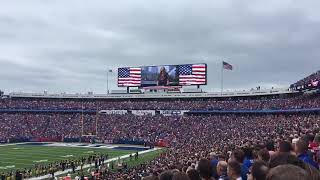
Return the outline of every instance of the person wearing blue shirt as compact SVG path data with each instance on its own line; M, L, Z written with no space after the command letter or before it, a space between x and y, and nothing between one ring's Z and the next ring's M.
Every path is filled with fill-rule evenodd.
M241 168L241 176L242 180L247 180L247 175L249 171L249 169L246 165L242 164L244 163L245 156L244 152L240 149L237 149L233 151L231 155L231 160L236 161L240 164Z
M301 139L297 141L295 145L295 151L297 155L298 158L307 164L308 164L316 168L317 169L319 169L319 167L317 163L312 159L308 153L308 143L305 141Z
M252 166L253 162L253 151L252 153L253 149L251 148L247 147L243 149L245 156L245 158L243 163L249 170L251 166Z
M219 161L218 160L218 156L215 152L211 152L209 155L210 157L210 161L212 166L214 170L213 176L216 180L218 177L216 170L217 165Z
M254 160L253 159L245 158L244 163L243 163L246 167L250 169L250 168L254 162Z

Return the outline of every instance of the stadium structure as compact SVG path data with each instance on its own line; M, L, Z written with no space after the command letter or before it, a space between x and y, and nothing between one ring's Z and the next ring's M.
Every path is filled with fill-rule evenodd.
M172 82L172 88L145 87L144 91L137 89L125 91L113 91L109 94L51 94L46 92L42 93L2 93L0 101L0 165L1 179L52 179L56 178L71 179L130 179L157 178L166 173L173 176L177 172L185 172L190 178L192 173L197 177L205 179L227 176L231 179L238 175L246 180L250 168L255 166L259 162L271 169L279 165L291 164L305 170L306 178L315 180L320 178L319 171L320 158L319 154L320 136L320 83L320 72L316 72L284 89L257 90L228 92L203 92L198 88L181 90ZM284 158L293 160L284 162ZM124 68L123 77L127 73ZM125 87L125 82L120 84ZM241 170L236 169L241 166Z

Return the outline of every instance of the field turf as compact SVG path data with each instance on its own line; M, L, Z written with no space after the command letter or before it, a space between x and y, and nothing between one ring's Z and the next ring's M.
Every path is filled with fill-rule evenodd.
M99 153L108 154L109 158L116 157L124 155L135 152L136 151L124 150L100 149L95 148L81 147L56 147L50 146L28 145L9 145L7 146L0 146L0 172L5 172L17 169L28 168L32 167L36 164L45 164L62 160L69 159L77 159L84 156L86 157L93 153Z
M159 149L154 151L140 155L139 154L139 158L136 160L130 160L130 158L126 158L121 161L127 164L129 168L135 167L141 164L145 164L151 161L161 154L161 153L167 151L164 149ZM84 168L84 175L89 177L91 172L89 172L87 171L87 167L85 170ZM74 174L70 173L72 178L74 178L78 174L76 173ZM118 170L118 167L114 167L116 168L111 171L115 171L114 172ZM60 177L64 177L66 174L62 175L58 176Z

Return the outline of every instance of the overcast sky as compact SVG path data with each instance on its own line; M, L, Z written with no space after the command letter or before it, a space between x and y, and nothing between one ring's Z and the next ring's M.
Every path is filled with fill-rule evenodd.
M225 60L234 66L234 71L228 71L224 72L225 88L230 89L248 89L259 85L263 87L286 87L290 84L320 69L320 0L303 1L299 0L271 0L265 1L239 0L203 0L199 1L179 0L121 0L111 1L103 0L99 1L91 0L0 0L0 88L7 93L14 91L41 92L45 90L52 92L83 92L92 91L96 93L106 93L106 70L111 67L115 72L110 77L110 89L116 89L116 67L129 66L192 63L203 62L208 64L208 84L205 90L212 91L220 90L221 61Z

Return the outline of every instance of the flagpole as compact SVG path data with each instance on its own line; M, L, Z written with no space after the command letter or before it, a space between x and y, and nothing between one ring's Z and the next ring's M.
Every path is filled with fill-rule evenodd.
M221 67L221 95L222 97L223 89L223 62L222 60Z
M109 94L109 84L108 79L109 73L109 69L107 69L107 94Z

